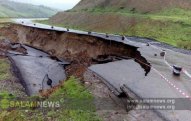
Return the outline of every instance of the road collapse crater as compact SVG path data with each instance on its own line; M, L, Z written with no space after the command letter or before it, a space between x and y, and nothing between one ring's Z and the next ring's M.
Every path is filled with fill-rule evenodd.
M139 65L144 71L144 77L150 72L150 64L145 58L141 56L140 52L137 49L137 47L132 46L114 41L105 40L105 39L93 36L78 34L66 32L46 30L45 29L33 28L15 24L11 24L0 29L1 33L1 36L3 36L10 40L13 43L19 43L23 45L29 49L35 49L32 51L38 51L43 50L44 53L48 55L44 56L42 55L37 55L39 59L41 57L48 59L47 58L58 61L70 62L70 64L66 64L64 69L67 77L71 76L75 76L79 78L83 81L83 74L88 70L91 65L104 64L111 63L115 61L132 60L139 64ZM34 59L32 56L29 56L31 60ZM39 63L35 61L34 64Z

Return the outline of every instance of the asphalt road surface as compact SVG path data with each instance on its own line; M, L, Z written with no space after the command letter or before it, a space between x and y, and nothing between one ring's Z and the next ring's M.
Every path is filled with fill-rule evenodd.
M18 70L17 73L20 79L25 87L26 90L28 95L38 95L39 93L39 91L44 90L50 89L51 87L56 86L66 79L66 76L64 68L62 64L56 60L51 59L48 54L25 45L21 45L26 49L27 49L27 54L18 53L12 52L9 51L9 57L17 70ZM48 84L48 80L51 80L51 85Z

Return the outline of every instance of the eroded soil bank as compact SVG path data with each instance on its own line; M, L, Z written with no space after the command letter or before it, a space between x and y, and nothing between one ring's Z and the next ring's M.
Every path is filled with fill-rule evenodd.
M137 59L144 61L142 62L148 63L140 54L137 50L137 48L120 43L115 42L106 40L96 37L65 32L59 32L27 27L23 26L14 24L12 24L6 27L2 28L1 29L1 35L4 36L9 39L13 42L17 43L26 44L43 50L49 53L50 55L65 59L66 60L71 62L71 66L68 66L66 70L70 74L68 75L73 75L78 77L82 76L87 67L94 63L98 63L99 60L104 63L105 60L112 61L117 59L122 58L139 58ZM140 62L141 66L145 69L146 75L150 70L150 68L149 68L144 65L143 66Z

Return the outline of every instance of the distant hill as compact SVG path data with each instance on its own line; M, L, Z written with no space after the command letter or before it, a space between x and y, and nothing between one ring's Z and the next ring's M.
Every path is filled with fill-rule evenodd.
M43 6L31 5L32 4L21 3L8 0L0 0L0 17L26 17L35 18L33 17L38 18L49 17L55 14L56 14L57 10L47 7Z

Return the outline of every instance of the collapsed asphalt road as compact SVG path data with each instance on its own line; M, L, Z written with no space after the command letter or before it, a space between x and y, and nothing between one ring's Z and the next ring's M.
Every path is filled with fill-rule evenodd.
M127 80L131 80L131 81L136 83L137 80L141 80L145 78L145 72L143 68L137 63L132 59L128 59L130 60L122 60L105 64L100 64L92 65L89 69L100 76L104 78L105 82L110 88L117 96L123 95L123 90L122 92L121 87L122 85L127 83Z
M26 93L31 96L32 95L38 95L40 91L44 91L58 85L67 78L65 73L64 66L68 62L59 61L51 59L47 53L41 51L31 47L24 45L19 44L15 44L14 47L18 47L16 48L23 47L25 50L26 48L26 54L24 53L19 53L12 51L8 51L8 54L7 54L12 63L14 67L14 70L16 74L22 83L26 90Z
M97 73L100 77L104 79L111 89L115 91L112 92L121 92L119 93L125 92L128 96L132 93L131 97L135 99L178 99L183 98L188 100L183 103L183 101L178 101L174 105L176 106L176 110L166 109L161 110L153 109L158 115L160 117L164 120L173 121L179 120L184 121L188 121L190 117L190 104L191 104L189 99L190 95L190 87L187 85L190 85L190 80L187 76L182 73L180 77L177 77L172 74L172 71L166 63L164 62L163 57L160 56L160 50L152 48L147 46L143 46L143 47L138 49L141 51L150 63L152 66L150 71L147 76L141 75L141 68L136 66L132 61L127 61L123 60L123 61L114 62L102 65L94 65L89 68L91 70L95 73ZM167 50L166 51L167 53L166 57L168 61L172 64L184 65L185 68L190 70L189 65L186 61L191 59L189 56L187 56ZM179 57L185 58L185 60L180 60L182 61L176 62L177 55ZM157 56L153 55L157 53ZM145 49L143 50L140 49Z
M93 32L90 34L87 32L78 31L69 29L69 32L66 28L54 27L52 28L51 26L39 24L35 24L30 21L20 20L16 22L26 27L32 28L30 34L33 34L35 30L33 29L45 30L54 32L54 31L71 33L76 34L81 38L84 37L81 35L92 36L101 39L108 42L117 42L118 44L112 46L117 46L123 44L127 46L131 46L135 47L142 57L149 63L144 64L151 69L147 69L143 66L138 66L136 62L141 61L135 55L132 61L125 60L102 64L103 65L94 65L91 67L89 69L100 75L104 79L109 83L113 85L108 87L112 89L112 88L116 89L121 92L125 92L128 96L130 92L125 90L130 90L137 97L132 97L135 98L141 99L148 98L174 98L172 99L184 98L189 99L191 94L190 87L191 87L190 78L185 75L181 73L180 77L177 77L172 74L172 70L169 67L164 61L164 57L160 56L161 50L165 50L166 54L166 59L170 65L179 65L189 72L191 71L191 67L190 63L191 57L188 55L183 54L172 51L167 48L159 48L161 47L154 48L146 43L138 43L133 40L133 38L124 39L120 36L114 35L108 35L101 33L97 33ZM158 110L154 110L161 119L166 120L177 121L175 120L188 121L190 118L190 111L181 110L177 111L171 110L168 111L164 110ZM26 43L30 43L39 47L43 47L45 50L49 47L54 48L49 44L45 43L41 46L35 41L30 41L26 39L24 40L27 36L22 36L19 41ZM90 42L91 48L87 48L94 52L90 54L93 55L96 53L101 54L95 51L94 42ZM76 43L81 47L76 48L72 49L67 46L67 48L71 52L76 52L76 49L80 50L83 44ZM73 45L68 42L61 45L57 45L63 47L56 53L59 55L63 54L61 52L65 46L64 44ZM59 41L53 38L51 41L51 44L56 44L61 41ZM148 74L144 75L144 70L149 70ZM80 39L75 36L77 38L71 38L71 40ZM126 62L125 64L129 66L124 66L124 62ZM108 51L103 49L105 53ZM138 77L134 77L135 73ZM38 36L38 39L41 38L41 36ZM69 38L62 35L67 39ZM25 21L22 24L21 21ZM133 70L133 76L131 70ZM18 31L21 33L23 31ZM110 46L108 44L108 49ZM116 52L121 52L120 50ZM98 49L99 52L101 49ZM120 67L122 68L115 68Z

